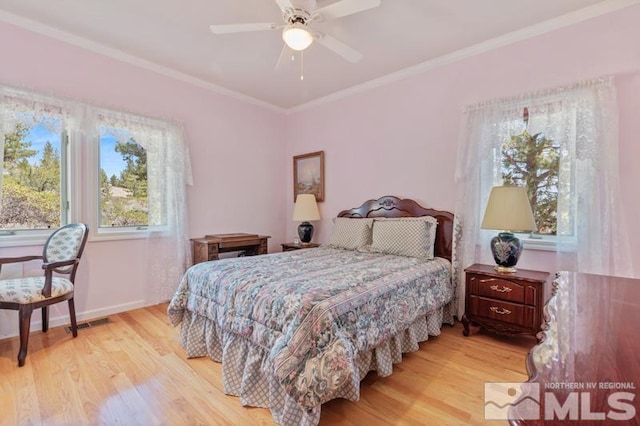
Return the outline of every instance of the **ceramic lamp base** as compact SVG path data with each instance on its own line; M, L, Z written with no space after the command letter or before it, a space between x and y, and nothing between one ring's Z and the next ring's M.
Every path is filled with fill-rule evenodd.
M507 274L516 272L518 270L515 268L523 249L522 243L512 232L501 232L491 240L491 248L494 259L497 264L495 268L498 272Z
M309 244L312 238L314 229L313 230L313 225L310 223L305 221L301 223L298 227L298 233L300 240L303 245L305 245Z

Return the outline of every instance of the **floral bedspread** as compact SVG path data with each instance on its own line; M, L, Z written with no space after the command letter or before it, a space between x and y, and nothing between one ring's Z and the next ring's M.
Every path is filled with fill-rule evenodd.
M179 325L186 310L214 321L220 329L243 337L268 351L271 371L290 396L303 407L315 407L333 398L337 390L357 372L354 360L357 354L371 350L384 341L409 327L416 319L442 307L452 299L450 262L439 258L429 260L321 247L260 256L228 259L198 264L187 270L169 306L168 312L172 325Z

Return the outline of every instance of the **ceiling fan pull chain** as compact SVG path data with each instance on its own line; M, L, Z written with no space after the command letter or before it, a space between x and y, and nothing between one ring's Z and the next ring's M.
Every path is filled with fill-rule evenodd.
M304 51L301 51L300 54L300 79L301 81L304 80L303 69L303 61Z

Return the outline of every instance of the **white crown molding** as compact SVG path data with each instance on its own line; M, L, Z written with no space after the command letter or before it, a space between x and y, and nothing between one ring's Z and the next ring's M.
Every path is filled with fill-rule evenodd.
M640 0L609 0L521 29L433 59L419 64L328 95L286 110L287 115L312 108L379 87L401 80L418 75L432 69L465 59L483 53L556 30L625 8L633 5L640 4Z
M17 26L88 50L162 75L226 96L280 113L286 112L286 109L282 108L261 100L232 90L206 81L153 62L140 58L122 51L54 28L36 21L29 19L4 11L0 9L0 20Z

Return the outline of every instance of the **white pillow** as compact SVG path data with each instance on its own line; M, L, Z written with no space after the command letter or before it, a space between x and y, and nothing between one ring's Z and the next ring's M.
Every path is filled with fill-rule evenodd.
M371 251L381 253L428 259L434 258L434 249L437 220L429 216L413 218L376 218L374 222L373 227Z
M371 244L371 240L373 219L369 218L350 218L338 217L334 219L334 227L330 238L329 245L333 247L355 250L362 248Z

